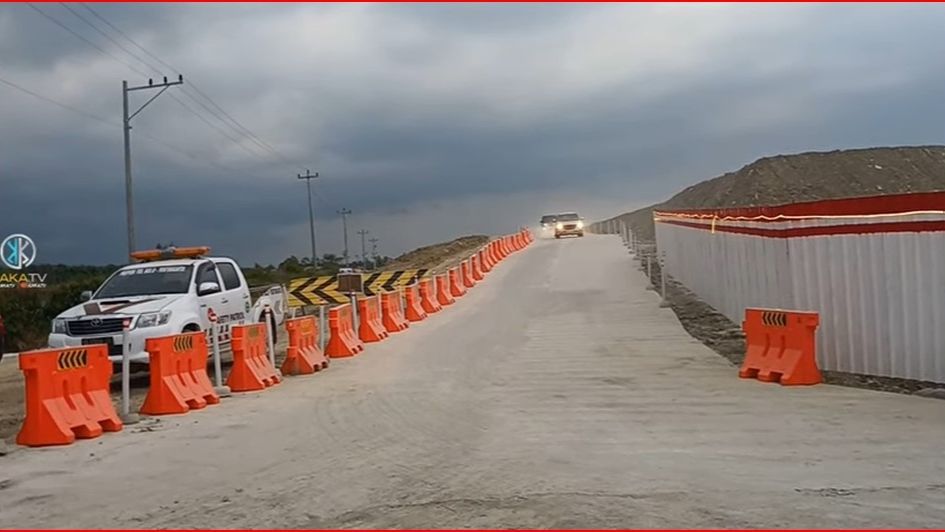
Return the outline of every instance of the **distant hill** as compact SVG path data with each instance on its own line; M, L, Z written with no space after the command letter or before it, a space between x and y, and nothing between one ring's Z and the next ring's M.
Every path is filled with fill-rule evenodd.
M392 260L384 269L391 270L417 268L425 268L440 271L444 267L451 266L470 255L474 251L486 244L491 239L485 235L471 235L461 237L451 241L422 247L406 253Z
M652 239L654 233L652 219L652 209L717 208L768 205L836 198L945 190L945 146L920 146L916 147L891 147L812 152L762 158L735 171L692 185L664 202L615 217L629 222L638 236L644 239Z

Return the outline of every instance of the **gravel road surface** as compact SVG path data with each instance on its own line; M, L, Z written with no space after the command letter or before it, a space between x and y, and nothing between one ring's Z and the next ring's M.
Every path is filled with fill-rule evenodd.
M272 391L240 395L191 415L150 419L123 432L61 448L16 450L0 458L0 523L4 527L138 528L447 527L517 528L572 527L936 527L945 522L945 401L827 385L791 388L737 378L734 366L686 334L670 309L662 309L616 236L589 236L582 239L542 240L508 259L458 303L352 359L336 360L325 373L290 379Z

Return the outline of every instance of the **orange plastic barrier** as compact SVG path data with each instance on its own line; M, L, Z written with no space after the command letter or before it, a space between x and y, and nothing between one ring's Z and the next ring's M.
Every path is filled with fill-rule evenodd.
M262 390L277 384L282 381L268 357L268 342L267 335L268 325L264 323L236 325L230 327L233 365L227 379L227 384L233 392L242 392Z
M475 254L469 258L468 261L470 265L470 274L474 282L476 282L484 280L484 274L480 266L481 261L478 254Z
M464 260L460 265L460 279L462 283L465 288L471 288L475 285L475 281L472 277L470 264L468 260Z
M819 314L815 312L805 312L747 308L743 325L747 347L745 359L739 373L740 378L754 378L766 382L778 382L783 385L810 385L823 382L816 361L815 334L819 321Z
M380 295L358 299L360 324L359 325L359 337L362 341L367 343L380 341L389 336L381 321Z
M503 237L498 240L497 249L499 253L500 259L506 258L511 252L507 245L507 241L506 237Z
M354 356L364 350L364 346L354 333L353 315L350 303L330 308L328 319L330 334L329 342L326 346L326 354L333 358L338 358Z
M280 369L283 375L303 375L310 374L327 368L329 364L329 359L321 350L318 345L319 331L314 315L286 320L286 329L288 333L288 345L285 359Z
M448 272L450 294L455 298L463 296L466 292L464 285L460 277L460 273L457 268L451 268Z
M501 261L501 257L498 250L498 241L491 241L488 245L487 249L489 253L491 262L493 267Z
M108 358L108 347L103 344L71 348L38 350L20 353L19 368L23 371L25 379L25 418L16 439L16 444L28 446L62 445L73 443L76 438L95 438L106 432L121 431L122 425L109 396L109 383L112 372L112 365Z
M146 339L145 347L149 354L150 385L145 400L139 411L143 414L155 415L181 414L221 402L207 374L208 354L206 333L200 332L187 333Z
M435 280L428 278L420 280L418 289L420 297L421 308L428 314L435 313L443 309L438 301L436 291L434 285Z
M407 320L411 322L421 321L427 318L427 314L421 304L421 298L418 285L414 284L405 288L404 291L405 298L404 315Z
M397 292L385 292L381 294L382 314L382 322L385 328L388 332L392 333L404 330L409 327L409 323L403 313L402 298L401 294L398 290Z
M451 294L450 285L447 274L442 274L437 276L436 277L436 291L437 301L441 306L445 306L453 304L455 300Z
M488 248L484 248L477 251L478 263L483 273L487 273L491 270L493 266L488 256Z

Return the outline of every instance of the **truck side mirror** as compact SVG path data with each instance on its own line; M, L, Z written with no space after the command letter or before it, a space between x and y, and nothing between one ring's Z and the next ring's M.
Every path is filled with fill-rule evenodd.
M198 296L202 296L212 294L220 291L220 287L218 283L214 282L204 282L199 285L197 293Z
M81 292L80 297L81 301L88 301L92 299L93 294L91 290L86 290Z

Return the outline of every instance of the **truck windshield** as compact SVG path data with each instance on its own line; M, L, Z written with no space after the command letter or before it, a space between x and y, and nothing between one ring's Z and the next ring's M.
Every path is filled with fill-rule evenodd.
M128 268L121 270L114 275L100 288L95 297L100 299L141 295L186 293L189 288L192 270L192 266L186 265L179 266L143 267Z
M557 218L558 221L575 221L579 219L579 218L578 214L574 213L566 213L564 214L559 214Z
M556 216L554 215L545 215L541 217L541 219L540 223L552 223L556 221Z

